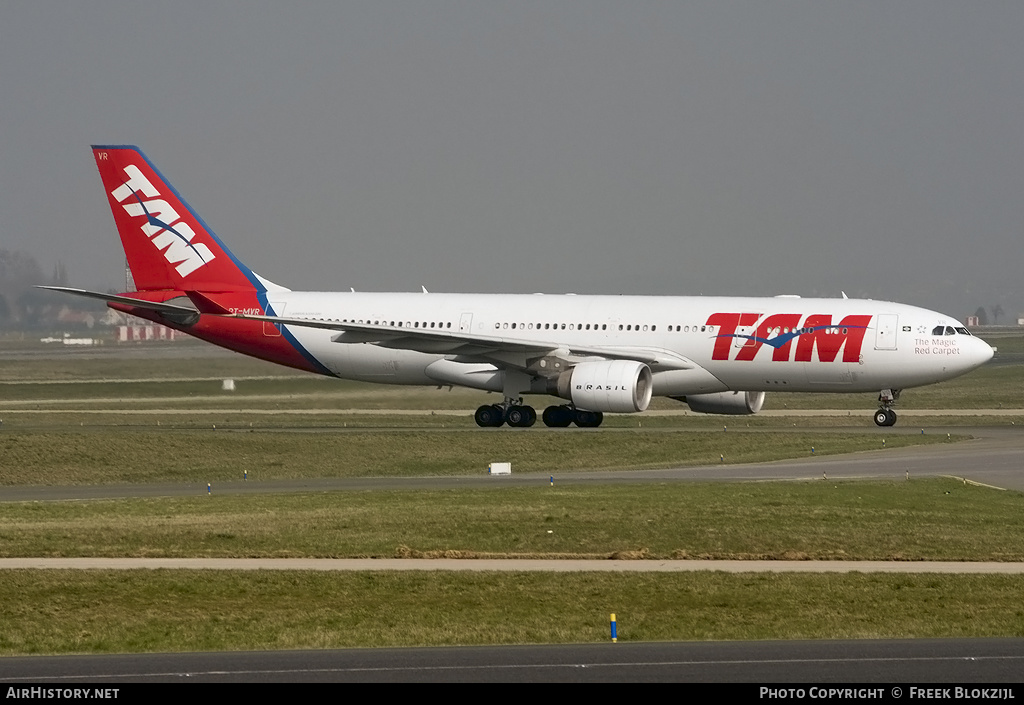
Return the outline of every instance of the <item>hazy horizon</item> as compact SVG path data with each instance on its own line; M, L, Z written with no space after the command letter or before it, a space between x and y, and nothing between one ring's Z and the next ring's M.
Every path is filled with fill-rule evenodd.
M137 144L241 260L267 278L294 289L577 293L841 296L896 300L962 317L999 305L1010 323L1024 313L1021 242L1024 235L1024 6L1017 3L906 2L902 3L726 2L684 4L517 2L248 3L244 6L185 2L159 8L114 0L79 4L7 4L0 8L0 177L1 247L34 255L47 275L63 261L72 286L101 289L123 286L123 254L90 152L91 144Z

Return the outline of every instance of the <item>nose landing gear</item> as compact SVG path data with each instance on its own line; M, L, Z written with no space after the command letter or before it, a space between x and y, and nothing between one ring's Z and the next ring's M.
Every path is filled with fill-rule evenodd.
M877 426L882 427L890 427L896 425L897 417L895 411L891 408L899 398L901 390L895 390L885 389L880 392L878 399L881 408L874 413L874 421Z

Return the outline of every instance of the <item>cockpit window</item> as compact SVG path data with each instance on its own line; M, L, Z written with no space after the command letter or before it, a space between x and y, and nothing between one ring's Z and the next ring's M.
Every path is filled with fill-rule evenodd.
M945 335L949 336L951 335L955 335L955 331L953 327L949 326L945 326Z
M944 326L937 326L933 329L932 334L934 336L940 336L944 334Z
M955 329L958 334L970 336L971 335L970 331L966 328L962 327L956 327Z

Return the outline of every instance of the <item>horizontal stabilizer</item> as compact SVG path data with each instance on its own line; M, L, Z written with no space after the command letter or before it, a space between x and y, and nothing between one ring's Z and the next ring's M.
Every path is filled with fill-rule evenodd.
M37 288L101 300L110 303L114 303L171 314L190 314L195 315L198 311L193 307L161 302L149 301L126 296L67 287L53 286L37 286Z
M206 314L227 315L231 315L232 311L226 308L202 293L195 291L185 291L186 295L200 313Z

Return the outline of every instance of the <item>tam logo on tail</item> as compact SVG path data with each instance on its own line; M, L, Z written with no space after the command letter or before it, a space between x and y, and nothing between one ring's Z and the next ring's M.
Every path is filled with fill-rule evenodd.
M141 229L158 251L162 251L164 257L175 269L180 276L185 277L213 260L215 256L205 244L192 242L196 234L167 201L161 198L161 194L136 165L128 164L122 169L126 178L121 185L110 192L113 199L122 204L125 211L132 217L144 217L147 221L141 225ZM107 155L101 152L96 155L99 160L106 160ZM144 201L140 193L148 199Z
M256 292L265 290L266 284L228 250L196 212L138 148L130 145L93 145L93 153L104 189L136 288L140 291Z

